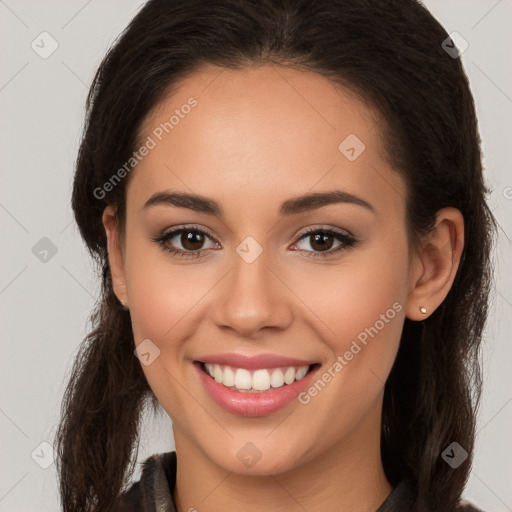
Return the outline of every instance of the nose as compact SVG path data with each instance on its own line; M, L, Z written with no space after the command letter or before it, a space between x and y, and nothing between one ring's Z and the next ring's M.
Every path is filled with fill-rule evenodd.
M257 337L259 332L265 328L285 329L290 325L293 315L291 300L294 296L287 287L277 269L270 267L272 258L263 251L254 261L246 260L237 254L234 258L233 266L220 284L215 302L211 311L212 319L219 328L225 330L229 328L245 338L252 338Z

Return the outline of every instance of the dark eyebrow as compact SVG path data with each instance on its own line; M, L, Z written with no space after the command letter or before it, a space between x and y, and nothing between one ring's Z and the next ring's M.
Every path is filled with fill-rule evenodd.
M371 204L359 197L341 190L332 190L334 191L319 193L310 193L287 200L282 203L279 209L280 216L288 216L317 209L331 204L340 203L347 203L361 206L375 213L375 210ZM222 206L214 200L200 195L181 192L176 192L162 191L154 194L145 202L143 209L157 205L170 205L189 209L211 215L215 215L222 218L224 214Z

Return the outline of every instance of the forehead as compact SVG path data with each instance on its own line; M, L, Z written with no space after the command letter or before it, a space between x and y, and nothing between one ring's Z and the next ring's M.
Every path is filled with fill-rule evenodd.
M258 209L257 198L269 201L302 194L308 191L321 191L344 187L349 192L366 190L367 197L378 200L383 191L383 185L403 195L403 185L396 172L391 172L385 156L378 113L353 93L317 73L272 65L236 70L210 66L194 73L179 82L147 116L139 131L140 143L151 139L153 147L137 166L128 189L128 202L134 202L139 206L155 191L169 189L192 192L216 198L220 202L231 201L235 195L245 207Z

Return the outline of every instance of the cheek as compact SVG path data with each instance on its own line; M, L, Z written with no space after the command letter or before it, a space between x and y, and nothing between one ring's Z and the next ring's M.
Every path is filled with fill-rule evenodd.
M205 273L201 265L177 265L173 257L157 246L154 242L144 239L141 234L137 233L131 237L132 244L127 247L126 274L132 322L136 344L145 338L154 339L156 343L170 342L174 339L178 340L187 315L193 314L193 307L208 290L208 286L204 279Z
M327 334L322 338L331 350L333 360L339 356L343 357L343 373L352 376L344 382L350 387L362 385L364 380L369 378L377 382L376 375L383 385L390 371L398 349L405 316L405 305L407 294L408 251L404 238L397 237L392 243L385 242L377 243L373 247L353 253L337 267L331 267L322 279L316 280L317 286L309 288L307 305L318 315L317 328Z
M333 266L313 268L297 277L289 276L294 280L293 286L299 296L306 298L304 302L324 321L328 330L334 337L343 339L357 335L362 330L375 324L383 313L391 309L388 316L394 318L398 308L403 310L407 292L408 254L406 242L397 236L393 244L379 241L363 249L353 251ZM392 306L398 302L401 307Z
M201 285L202 280L197 273L191 271L183 272L178 265L173 265L165 253L146 246L144 241L138 245L134 244L126 264L131 321L136 347L145 342L150 348L152 361L149 365L141 364L142 369L149 384L161 405L167 410L178 416L186 414L187 408L182 396L181 380L183 363L183 350L193 329L191 323L194 313L193 307L208 290ZM150 344L144 340L151 340Z
M127 250L126 268L131 320L135 343L137 347L146 340L151 340L149 347L158 355L150 365L141 364L147 381L163 407L174 414L186 414L189 395L183 392L181 381L189 377L193 370L188 359L189 341L199 328L198 315L204 316L204 298L208 296L218 279L218 274L206 264L176 264L171 255L140 240ZM190 392L195 393L191 387Z
M393 365L399 345L405 314L407 252L405 247L403 251L379 251L381 265L376 265L375 253L368 250L368 256L361 253L348 264L333 271L326 287L316 287L314 293L309 295L309 307L319 315L314 326L317 332L329 332L322 339L332 353L315 382L299 398L300 403L305 405L304 412L306 420L309 411L314 410L319 421L324 423L325 432L330 432L335 436L348 431L363 419L380 399L386 381Z

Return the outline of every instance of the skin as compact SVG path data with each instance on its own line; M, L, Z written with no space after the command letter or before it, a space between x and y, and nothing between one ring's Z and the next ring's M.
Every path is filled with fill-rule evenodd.
M149 114L140 130L142 141L192 95L199 103L138 165L128 182L126 232L120 235L113 205L106 208L103 216L115 293L130 309L135 345L149 338L161 352L149 366L141 365L149 384L172 421L178 465L174 498L180 512L192 509L213 511L236 510L242 500L246 511L322 511L329 510L374 512L393 490L383 471L380 452L380 426L384 385L397 353L404 319L423 320L445 299L455 276L463 246L463 219L460 211L449 207L438 212L435 229L423 239L418 252L409 248L405 227L405 184L387 160L382 144L378 114L352 94L315 73L268 65L241 70L231 70L208 67L188 77ZM363 330L374 324L395 302L403 307L323 389L305 405L295 401L275 414L248 419L224 411L209 397L191 362L211 353L235 352L253 355L266 352L320 362L324 373ZM168 253L150 238L169 228L192 223L215 236L193 247L206 248L201 258L181 258ZM277 214L281 202L308 192L323 192L341 188L371 203L374 212L355 204L338 203L288 217ZM166 190L192 192L217 200L225 211L225 218L164 204L142 209L151 194ZM321 252L310 236L300 238L306 228L329 228L350 233L359 241L355 246L321 258L310 257ZM356 134L366 148L355 161L349 161L337 147L350 134ZM264 250L250 265L235 250L250 235ZM250 441L263 456L252 467L246 467L236 455ZM186 251L177 235L171 245ZM331 252L341 244L332 238ZM427 307L426 316L418 308Z

